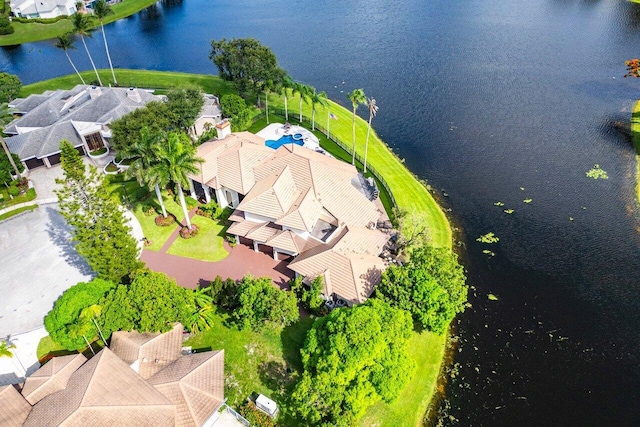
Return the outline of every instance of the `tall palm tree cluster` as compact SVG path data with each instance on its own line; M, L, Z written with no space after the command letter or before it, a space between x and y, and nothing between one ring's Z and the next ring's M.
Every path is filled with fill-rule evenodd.
M311 102L312 110L312 130L315 130L315 115L317 106L321 106L327 108L327 132L328 134L330 116L333 116L328 108L329 104L326 92L317 92L314 87L293 81L290 76L284 75L281 81L277 82L268 82L264 85L265 95L265 110L267 121L269 123L268 100L269 93L273 91L279 93L283 96L285 111L285 119L289 122L288 105L288 100L289 96L299 96L299 122L302 122L302 104ZM372 119L377 115L378 107L375 98L367 98L363 89L355 89L347 94L347 98L351 101L353 109L352 126L352 164L355 165L356 155L356 113L358 105L367 105L369 113L368 126L366 136L363 165L365 174L367 170L367 165L368 145Z
M161 207L163 217L167 217L167 212L165 208L161 191L161 187L166 187L170 182L175 184L187 226L190 231L193 227L190 220L182 188L189 185L188 173L198 173L197 164L205 161L196 156L196 149L189 137L184 132L152 133L144 126L141 131L141 136L139 140L127 146L121 153L122 158L133 160L125 173L128 178L135 177L140 185L155 189L156 196Z
M114 13L110 6L107 4L106 0L99 0L93 5L93 16L78 11L72 15L73 30L58 37L55 46L60 49L63 50L69 62L83 84L86 84L85 81L69 55L68 51L76 49L74 45L76 36L79 36L96 76L97 82L102 86L102 81L86 43L85 37L92 38L94 29L93 18L96 18L100 24L105 49L114 84L118 84L113 67L108 45L104 29L104 19L108 16Z

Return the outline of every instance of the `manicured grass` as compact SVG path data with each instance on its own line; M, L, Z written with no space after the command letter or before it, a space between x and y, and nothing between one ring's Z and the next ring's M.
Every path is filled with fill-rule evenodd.
M236 407L241 405L252 392L262 393L277 401L282 408L282 400L294 384L297 374L301 369L301 360L299 350L314 319L306 318L289 327L268 329L258 332L239 330L229 324L229 314L219 312L216 316L215 325L211 330L198 334L186 341L184 345L191 346L195 349L209 349L214 350L225 349L225 397L229 406ZM287 374L286 367L292 368L294 372Z
M185 239L178 237L166 253L190 258L213 262L219 261L227 257L228 253L223 246L225 227L217 221L197 215L190 220L199 227L199 233L194 237L189 239Z
M12 199L11 199L6 188L3 188L0 192L3 197L2 202L0 202L0 209L2 209L15 205L33 200L37 197L36 192L33 188L29 189L23 194L16 196Z
M57 355L61 353L71 354L72 352L67 350L63 347L57 344L53 341L49 335L47 335L41 339L38 345L37 350L37 356L38 360L40 360L47 355L52 354Z
M60 21L48 24L36 23L37 22L24 23L13 21L12 25L16 31L12 34L0 36L0 46L16 45L31 42L53 38L61 35L72 30L73 25L70 19L61 19ZM158 0L125 0L110 7L115 13L103 19L105 25L109 23L133 14L154 4ZM95 27L99 27L99 23L97 19L93 19L93 23ZM101 34L97 36L101 37Z
M219 96L236 93L234 85L215 76L174 72L163 72L143 70L115 69L116 77L121 87L135 87L164 90L189 85L199 86L204 92ZM31 94L38 94L47 90L70 89L81 83L76 73L67 75L23 86L20 96L25 97ZM98 71L105 86L113 83L110 70L102 69ZM95 73L91 70L80 72L87 83L95 80Z
M452 248L452 233L448 220L435 200L424 185L408 170L400 159L383 143L372 128L370 136L368 150L368 165L383 175L399 207L406 210L410 213L423 218L428 231L431 243L435 246ZM352 137L352 114L349 110L330 100L327 108L320 106L316 108L316 127L326 125L327 114L330 112L337 116L338 120L330 120L330 133L351 147ZM367 128L367 122L356 116L356 152L363 157ZM299 96L289 98L288 105L295 108L289 110L289 121L297 124ZM269 107L284 108L283 96L271 95L269 99ZM303 103L303 116L311 117L311 105Z
M36 205L24 206L20 208L15 209L9 212L3 213L5 214L0 215L0 221L7 219L13 216L17 215L26 211L31 211L35 210L38 206L37 203Z
M410 340L409 347L410 356L417 364L411 381L402 391L396 400L390 404L379 402L368 409L365 415L359 422L360 426L422 426L425 409L429 404L433 395L445 349L446 339L446 334L438 335L424 331L420 333L414 332Z

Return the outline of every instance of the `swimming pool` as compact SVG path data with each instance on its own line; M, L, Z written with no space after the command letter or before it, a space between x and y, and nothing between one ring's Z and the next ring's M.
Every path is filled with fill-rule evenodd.
M265 145L271 148L276 149L280 147L285 144L291 144L293 143L302 146L304 145L304 141L302 139L302 134L298 133L293 135L285 135L277 140L266 140Z

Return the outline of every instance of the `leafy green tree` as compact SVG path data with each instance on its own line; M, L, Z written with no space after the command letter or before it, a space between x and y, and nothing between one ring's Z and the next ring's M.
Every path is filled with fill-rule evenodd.
M20 159L18 155L11 153L12 164L9 159L6 155L0 155L0 182L6 186L13 180L12 175L16 172L20 172L24 171L24 166L20 163ZM15 164L17 170L12 169Z
M89 323L80 318L83 310L98 303L104 296L117 286L115 283L97 278L87 282L81 282L66 290L56 301L53 308L44 318L44 326L54 342L70 350L78 350L84 348L86 343L81 334L71 334L71 330L81 323ZM94 329L88 328L84 331L85 338L88 334L92 337L98 335L98 330L94 325ZM83 332L76 329L75 332Z
M238 285L235 280L228 278L224 280L218 275L210 284L208 288L209 294L212 298L212 302L220 307L227 309L234 309L237 305L237 301L236 297L237 293Z
M102 86L102 82L99 75L91 55L86 44L85 37L91 37L94 30L92 25L90 16L82 13L77 12L72 15L73 32L79 35L84 46L89 59L92 66L96 75L99 85Z
M315 120L316 106L319 105L325 107L328 105L327 97L326 92L323 91L318 93L314 87L310 87L309 96L312 106L312 130L315 130Z
M3 72L0 75L0 103L8 103L12 101L18 97L22 88L22 83L18 76Z
M179 322L188 327L190 318L197 309L194 299L194 292L178 286L175 281L164 274L146 270L138 273L130 285L119 285L104 296L100 303L104 313L99 320L104 333L108 336L114 331L121 330L135 330L141 332L165 332L171 329L175 322Z
M466 279L463 268L458 262L456 255L448 249L428 246L422 246L410 251L410 260L401 266L392 265L383 273L381 282L376 289L376 296L396 307L406 310L411 313L415 321L427 329L439 334L444 332L455 315L463 311L467 297L468 287L465 283Z
M163 217L167 218L167 213L160 188L166 186L168 182L161 181L161 177L150 172L158 161L158 157L156 153L158 145L162 139L162 134L158 133L151 133L145 125L140 131L140 137L123 148L120 152L121 158L132 160L129 166L125 172L127 178L135 177L138 183L142 186L154 187L157 199L161 207Z
M194 86L189 86L183 88L171 90L167 92L167 100L168 107L172 114L173 123L177 128L187 132L193 127L196 119L197 119L204 104L203 92L198 88Z
M353 107L352 126L352 144L353 142L352 151L352 164L355 165L355 150L356 144L355 127L356 111L359 104L366 104L366 96L363 89L355 89L346 95L351 102Z
M192 227L185 201L183 190L183 186L189 186L188 172L194 174L198 172L197 163L205 161L196 156L196 150L188 136L180 132L172 132L167 135L165 140L158 146L157 153L158 162L153 165L150 171L151 179L160 182L172 182L176 184L178 195L188 229L191 231Z
M17 165L19 163L19 157L11 154L2 135L1 128L0 131L0 145L2 145L4 152L6 156L5 160L9 162L16 176L20 174L24 170L24 166L22 164L19 169ZM0 127L4 128L3 127L10 122L14 118L6 102L0 105ZM17 158L17 163L15 159L15 158Z
M312 280L309 287L303 284L302 276L298 276L290 282L291 291L295 294L303 308L308 310L315 315L324 315L325 300L321 296L324 285L324 281L323 276L318 276Z
M250 111L245 101L240 96L233 94L228 94L219 99L223 114L231 119L232 126L234 131L244 130L248 126Z
M249 329L258 330L268 324L276 324L287 325L293 322L299 318L299 313L297 307L297 302L294 294L279 289L275 287L271 278L265 277L256 279L249 275L243 278L239 283L237 291L237 297L238 307L233 311L232 315L241 329Z
M126 149L128 145L132 145L140 141L141 135L141 131L145 126L151 134L157 134L172 130L174 122L167 102L154 101L147 104L144 108L139 108L115 121L110 124L110 128L112 132L112 145L118 151Z
M280 80L286 74L278 65L275 54L268 47L261 45L258 40L252 38L230 39L229 41L223 39L219 41L211 40L212 50L209 57L218 68L220 77L225 80L234 82L239 92L245 96L259 94L264 88L265 83L270 80L275 82Z
M408 356L407 347L412 328L410 314L406 311L393 308L383 301L371 299L364 304L349 308L336 309L326 316L316 320L308 332L301 352L304 371L292 394L295 410L305 421L305 425L354 425L368 407L382 399L390 403L411 378L414 365Z
M99 20L101 28L103 39L108 60L114 83L115 85L119 85L118 84L114 71L110 55L110 53L104 29L104 19L110 15L114 14L113 10L112 10L110 5L104 0L99 0L93 4L93 8L94 16Z
M367 160L368 144L371 127L371 123L372 119L377 113L379 108L374 98L368 98L367 103L368 103L369 115L368 125L366 139L365 143L364 162L364 174L367 170Z
M102 178L94 166L87 172L78 152L68 141L61 141L61 163L65 178L55 180L61 186L55 191L58 197L61 214L72 228L73 240L77 242L76 251L86 259L89 265L101 278L118 283L129 280L130 276L143 265L138 259L138 251L137 242L131 235L122 210L110 196Z
M66 33L61 36L57 37L57 40L55 44L55 47L63 50L70 64L81 81L83 85L86 85L85 81L73 62L70 57L68 51L71 50L75 50L76 48L74 45L74 38L75 34L73 32L69 33Z

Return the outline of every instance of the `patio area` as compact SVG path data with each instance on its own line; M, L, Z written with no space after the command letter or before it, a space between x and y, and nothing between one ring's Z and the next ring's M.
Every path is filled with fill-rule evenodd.
M300 135L299 139L303 142L303 146L308 149L320 152L325 153L323 149L320 146L318 138L310 131L301 126L278 123L271 123L255 135L262 137L267 141L276 141L285 136L289 136Z

